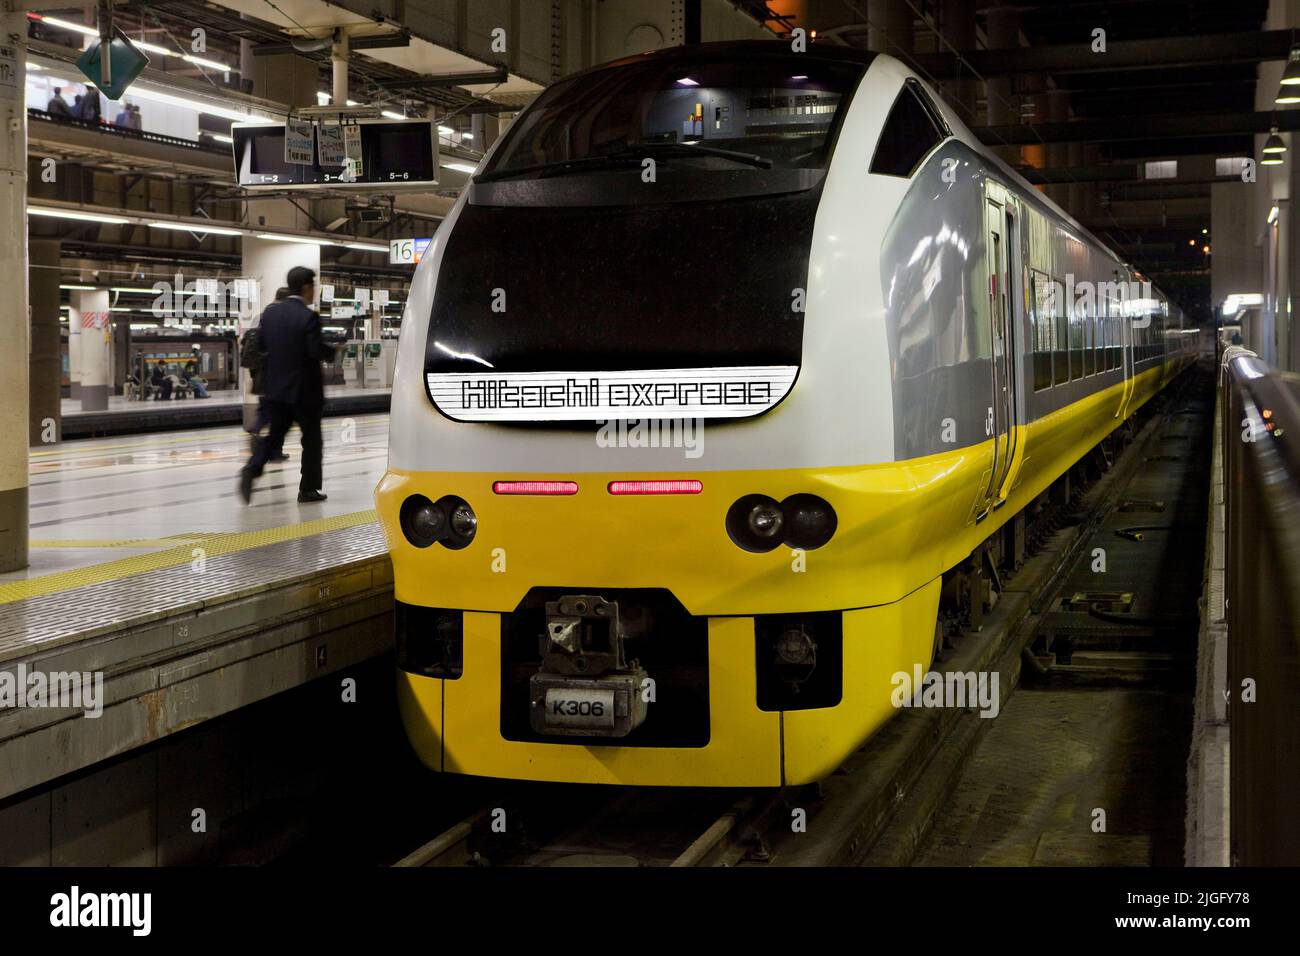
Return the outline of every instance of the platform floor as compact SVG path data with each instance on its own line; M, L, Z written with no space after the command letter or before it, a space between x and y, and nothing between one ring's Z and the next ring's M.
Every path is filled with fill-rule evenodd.
M248 452L248 436L237 426L70 442L51 448L31 449L30 508L31 564L26 570L0 575L0 604L188 562L194 547L223 553L312 533L313 523L327 522L331 526L373 523L373 490L386 464L388 415L370 415L324 421L324 467L326 502L301 506L296 500L301 453L298 430L291 432L285 446L291 460L270 466L256 487L251 506L245 506L237 495L237 473Z

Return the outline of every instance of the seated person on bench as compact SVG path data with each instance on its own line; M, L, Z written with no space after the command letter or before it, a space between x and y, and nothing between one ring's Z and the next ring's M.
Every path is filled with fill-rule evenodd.
M165 362L161 358L153 368L150 378L150 384L159 391L158 397L162 400L167 400L171 398L172 386L171 378L167 375Z

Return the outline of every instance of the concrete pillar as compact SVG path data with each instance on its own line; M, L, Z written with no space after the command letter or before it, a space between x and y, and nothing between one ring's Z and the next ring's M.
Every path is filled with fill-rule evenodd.
M7 44L13 55L10 83L0 86L0 203L0 273L6 280L5 307L0 309L0 384L0 573L22 568L28 564L28 530L29 330L26 202L27 180L27 120L25 98L27 20L21 6L14 12L0 13L0 33L9 37Z
M115 315L109 314L112 331L112 346L110 351L111 383L110 394L124 395L126 376L131 373L130 362L130 352L131 332L129 315L119 313Z
M74 308L73 321L79 324L81 336L81 385L80 394L82 411L107 411L110 391L110 354L112 343L108 289L96 289L92 291L77 291L73 293Z
M295 266L304 266L316 272L319 286L321 247L313 243L298 243L259 239L246 235L242 241L242 274L250 281L252 314L248 317L247 326L242 319L239 331L241 339L245 330L258 324L262 311L274 301L276 289L286 284L287 272ZM255 419L259 397L251 393L251 377L245 369L240 373L244 426L249 429Z
M249 314L240 316L237 332L241 340L246 330L257 325L263 310L274 301L276 290L285 283L288 270L295 266L305 266L317 272L319 282L321 247L313 243L292 243L245 236L242 240L242 274L250 283ZM319 70L313 61L290 54L255 57L254 94L283 102L295 107L315 106ZM250 218L269 231L284 229L301 231L313 228L311 220L290 200L274 199L256 203L250 207ZM251 379L247 370L241 369L239 377L242 397L244 427L249 429L255 420L259 397L251 393ZM336 70L333 77L336 84L340 78ZM342 80L346 83L346 70Z
M69 398L75 401L80 401L81 375L81 328L79 318L74 307L67 310L68 318L69 385Z
M332 78L332 105L345 107L348 99L348 73L349 39L345 30L340 28L335 30L331 54Z
M869 25L867 36L867 46L869 50L901 58L903 54L913 52L914 41L913 30L914 13L905 0L869 0L867 7L867 17Z
M61 332L60 278L61 244L60 240L30 240L29 245L29 283L31 310L31 350L29 366L29 441L32 446L59 441L61 436Z

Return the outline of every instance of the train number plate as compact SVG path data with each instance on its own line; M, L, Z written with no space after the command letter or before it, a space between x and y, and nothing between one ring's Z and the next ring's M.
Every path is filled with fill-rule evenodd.
M545 722L548 726L557 727L591 729L613 729L615 724L615 695L613 689L560 687L548 689L544 697Z

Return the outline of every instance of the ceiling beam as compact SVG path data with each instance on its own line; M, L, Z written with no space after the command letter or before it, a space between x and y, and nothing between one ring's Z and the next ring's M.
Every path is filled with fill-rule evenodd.
M1138 115L1081 121L976 127L971 131L986 145L1029 145L1043 143L1085 143L1243 135L1267 133L1274 124L1282 131L1300 131L1300 111L1246 112L1234 114L1184 114L1145 116Z
M988 50L971 50L960 54L966 65L951 52L914 54L906 58L909 63L938 79L969 77L972 68L982 77L998 77L1022 74L1104 72L1123 70L1156 70L1179 67L1236 63L1254 63L1264 60L1286 60L1293 40L1293 32L1288 29L1255 32L1189 36L1109 42L1105 53L1094 53L1088 43L1044 45Z

